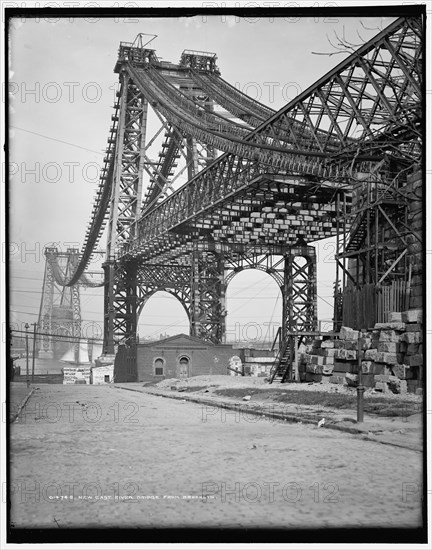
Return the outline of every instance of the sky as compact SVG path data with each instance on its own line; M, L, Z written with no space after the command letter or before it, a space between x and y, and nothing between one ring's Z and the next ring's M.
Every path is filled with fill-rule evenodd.
M159 58L177 63L184 48L216 52L222 77L233 85L276 110L280 108L336 65L348 54L336 54L335 44L341 36L359 46L392 22L393 18L343 17L263 18L239 18L203 15L191 18L126 18L87 20L71 17L58 20L30 19L14 19L9 32L10 60L9 90L10 204L10 301L11 321L15 323L36 322L39 310L45 261L43 250L47 244L54 244L62 251L71 246L81 248L90 215L109 130L118 77L113 71L120 41L133 41L139 32L158 36L151 43ZM228 327L229 339L271 340L280 322L282 307L279 290L274 280L266 274L251 270L236 275L227 290ZM148 301L139 321L139 336L153 337L188 332L188 322L181 304L166 293L158 293ZM332 291L335 274L332 258L335 246L333 240L317 243L318 263L318 316L329 330L332 313ZM101 289L81 289L82 322L101 334L103 303ZM102 270L100 256L89 267L93 270ZM105 250L105 235L99 246Z

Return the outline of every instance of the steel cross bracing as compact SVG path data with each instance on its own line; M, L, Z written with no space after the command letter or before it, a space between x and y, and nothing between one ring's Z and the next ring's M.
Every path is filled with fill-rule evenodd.
M336 166L348 162L351 177L347 179L348 183L355 181L356 169L360 173L370 170L385 157L390 156L400 163L412 162L412 156L419 159L419 110L421 106L421 97L417 92L421 86L421 21L414 19L398 21L365 46L320 81L319 85L308 90L273 117L266 126L278 130L282 122L289 123L293 114L298 127L300 119L303 130L301 146L324 151L331 147L334 153L335 137L340 145L340 151L332 164ZM265 173L263 163L228 153L219 158L209 169L205 170L151 212L146 213L140 222L140 236L123 251L138 255L144 255L151 239L169 231L177 232L180 222L191 220L191 226L195 226L201 211L206 212L218 205L218 201L232 199L232 191L239 190L246 201L248 189L253 187L254 176ZM327 128L325 141L318 134L320 127ZM297 172L308 173L308 169L297 164ZM304 186L311 185L311 178L303 177ZM177 247L178 239L173 238L173 247ZM378 77L387 64L384 76ZM312 178L312 184L316 183L316 178ZM306 138L309 134L309 141L306 145ZM345 150L346 159L341 153ZM215 215L221 217L220 211Z
M224 258L222 254L212 251L200 250L200 245L196 243L192 255L191 316L191 335L196 336L216 344L222 342L225 336L226 296L226 284L224 278Z
M237 274L248 269L255 269L269 274L275 281L281 290L283 289L284 271L283 254L287 251L286 247L278 251L274 254L270 253L264 254L260 254L252 247L251 247L243 253L235 252L232 250L230 255L227 255L225 263L226 274L225 279L227 286ZM277 255L279 251L281 254Z
M340 216L341 234L337 240L337 262L341 272L342 289L348 284L358 287L367 284L374 284L377 288L393 277L404 281L408 272L408 261L407 254L409 241L414 238L418 243L422 239L408 226L408 209L409 203L407 194L405 173L401 172L390 182L379 182L367 180L359 184L354 191L356 199L356 207L355 211ZM350 228L349 237L346 227L349 223Z
M310 332L316 330L317 320L316 268L316 256L315 247L303 245L299 245L290 248L288 253L285 258L284 286L283 294L286 298L283 302L283 322L282 327L286 332L281 334L286 341L288 334L296 332Z
M374 160L364 160L364 155L359 157L359 151L381 157L390 150L394 158L411 160L419 155L419 112L421 105L420 93L422 86L421 72L422 36L422 17L399 19L289 104L269 119L268 124L269 131L275 133L279 131L285 135L288 126L292 141L303 150L308 148L312 151L329 151L330 143L333 155L335 139L341 140L340 152L346 147L346 156L335 157L326 155L321 163L307 166L304 159L312 159L306 155L299 157L303 162L303 167L294 165L293 170L302 173L317 172L316 166L331 168L330 173L341 175L340 169L349 166L348 174L355 176L356 170L365 170ZM100 235L107 212L106 195L112 183L109 173L113 166L113 151L110 149L109 162L101 174L101 183L95 203L96 212L92 219L78 271L83 271L89 261L91 253ZM142 50L122 43L117 71L127 61L159 68L169 72L179 67L166 62L159 62L153 50ZM247 169L250 175L264 168L252 160L242 160L242 170ZM237 98L242 94L224 82L224 88ZM209 174L203 173L200 178L205 178L207 185L211 185ZM210 74L210 79L222 82L216 72ZM146 220L150 229L154 220Z
M45 249L46 260L43 287L38 322L38 332L43 334L39 352L54 356L56 341L54 335L68 335L78 339L72 342L77 350L81 333L81 315L79 285L77 284L70 287L65 287L58 283L59 278L70 279L77 266L79 255L79 250L70 248L64 253L59 252L55 247Z
M136 226L141 210L142 184L144 165L148 163L145 153L145 141L146 123L148 102L141 92L128 75L122 72L120 76L121 84L120 91L121 95L118 126L116 140L113 176L115 183L111 196L110 209L111 214L109 222L107 246L107 259L110 260L116 256L116 248L120 243L127 242L137 237L137 230Z
M103 176L78 270L69 283L82 275L109 213L111 238L108 249L114 252L106 266L106 343L135 338L137 311L162 280L147 280L144 290L126 292L124 284L143 289L136 282L136 273L140 266L169 265L171 269L187 268L191 271L180 298L189 312L192 330L212 340L219 339L217 326L224 323L224 264L252 249L255 255L279 254L288 262L290 248L300 242L311 242L334 235L340 230L337 220L342 199L348 212L352 185L380 166L380 177L386 179L388 165L404 167L419 161L421 154L422 43L423 17L410 17L395 21L277 113L242 94L220 77L214 54L185 51L179 65L159 60L154 51L121 42L116 69L121 83ZM146 143L146 104L162 124L157 133ZM157 162L150 158L150 147L161 132L166 133ZM120 121L132 116L135 125L130 140ZM128 98L134 98L140 104L135 119ZM179 177L188 173L188 182L177 189ZM132 160L121 151L130 146ZM212 267L206 273L202 256ZM304 305L311 320L313 310ZM311 298L302 292L305 305ZM141 195L143 186L148 188L143 200ZM110 197L111 211L107 203L107 193ZM128 166L134 169L131 179Z
M139 235L134 243L128 243L121 253L124 257L141 261L162 261L190 263L195 274L193 296L200 297L191 304L191 333L218 342L218 327L224 327L225 313L223 274L224 244L229 250L231 242L272 246L294 245L300 237L310 242L336 233L336 203L341 194L336 184L341 180L349 185L356 181L356 174L373 169L389 152L402 164L408 162L410 154L419 155L419 109L421 97L411 90L410 79L420 87L421 26L414 19L411 25L401 20L352 56L300 97L256 129L246 133L244 125L214 114L165 79L156 62L145 67L129 66L125 69L148 96L152 106L183 134L227 153L154 208L147 209L140 221ZM259 123L260 112L255 105L246 118L240 109L239 93L231 90L225 102L216 81L222 80L215 72L190 69L192 83L205 95L212 98L249 126ZM314 283L306 293L291 285L285 287L284 297L297 295L300 304L284 302L285 311L308 312L302 327L315 325L316 311L311 305L310 291L315 292ZM212 268L205 272L196 254L197 247L212 249L213 240L220 251L207 253L206 259ZM309 274L310 259L307 255L306 264L290 261L291 268L298 274ZM409 71L403 70L400 53L413 47L414 55L402 58L414 66ZM300 329L284 313L283 321L284 333ZM385 65L384 79L378 75ZM332 174L334 182L324 180ZM279 156L285 147L284 160ZM372 88L376 92L372 102ZM394 149L396 135L398 148Z
M317 318L316 287L316 255L315 248L307 245L300 241L291 247L283 247L273 253L259 254L252 247L242 254L231 251L225 262L226 275L224 279L226 284L229 284L236 274L246 269L256 269L266 272L276 281L282 294L283 310L283 320L282 325L285 332L281 335L286 338L290 332L309 331L316 330Z
M105 334L115 333L119 342L133 345L136 341L136 321L147 301L156 291L163 290L175 296L183 306L189 318L191 335L216 343L223 341L225 333L226 301L226 288L236 274L246 269L256 269L264 271L274 278L280 289L284 306L282 325L286 336L297 330L314 330L316 326L316 304L315 251L313 247L283 247L275 248L272 253L263 253L265 247L261 250L251 247L246 250L237 246L223 251L216 250L215 244L195 242L191 265L139 263L135 260L121 263L106 262L104 267L115 271L105 278L107 282L114 281L114 285L111 291L115 298L114 306L105 317ZM106 352L110 354L114 352L114 340L111 344L107 342ZM106 295L110 295L108 287Z
M115 333L116 339L109 340L104 336L104 353L113 354L115 342L133 346L137 341L137 321L141 312L147 301L156 291L163 290L173 295L180 301L190 318L191 288L192 272L190 266L184 266L161 264L141 264L133 260L132 262L104 262L105 278L105 296L104 335Z

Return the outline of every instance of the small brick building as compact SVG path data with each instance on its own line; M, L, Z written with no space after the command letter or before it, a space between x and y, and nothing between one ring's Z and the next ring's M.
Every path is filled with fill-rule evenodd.
M186 378L199 375L229 375L228 367L230 358L236 354L231 345L224 344L214 345L194 337L180 334L156 342L142 343L137 346L137 381L160 380L166 378Z
M97 365L91 368L91 383L94 385L99 385L108 384L113 382L114 372L114 364L110 364L106 365Z

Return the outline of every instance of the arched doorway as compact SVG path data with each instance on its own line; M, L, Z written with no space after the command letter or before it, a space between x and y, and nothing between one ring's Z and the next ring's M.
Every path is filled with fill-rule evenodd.
M187 378L190 376L191 370L191 360L189 356L188 355L182 354L177 357L176 377L182 379Z

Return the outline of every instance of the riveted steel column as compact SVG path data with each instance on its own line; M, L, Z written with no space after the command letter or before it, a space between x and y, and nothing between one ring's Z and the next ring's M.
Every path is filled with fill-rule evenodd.
M113 260L105 262L102 266L104 270L104 327L103 350L104 355L108 354L110 355L114 354L114 322L115 318L114 295L114 286L115 262Z
M316 255L314 247L308 246L293 246L285 257L284 283L282 288L283 304L282 334L284 339L290 333L295 333L305 331L314 331L317 327L317 301L316 278Z
M191 281L190 334L216 344L223 342L225 338L226 326L225 320L226 314L225 306L226 302L226 285L224 275L224 260L223 255L215 250L213 245L206 243L194 243L191 259L192 264Z

